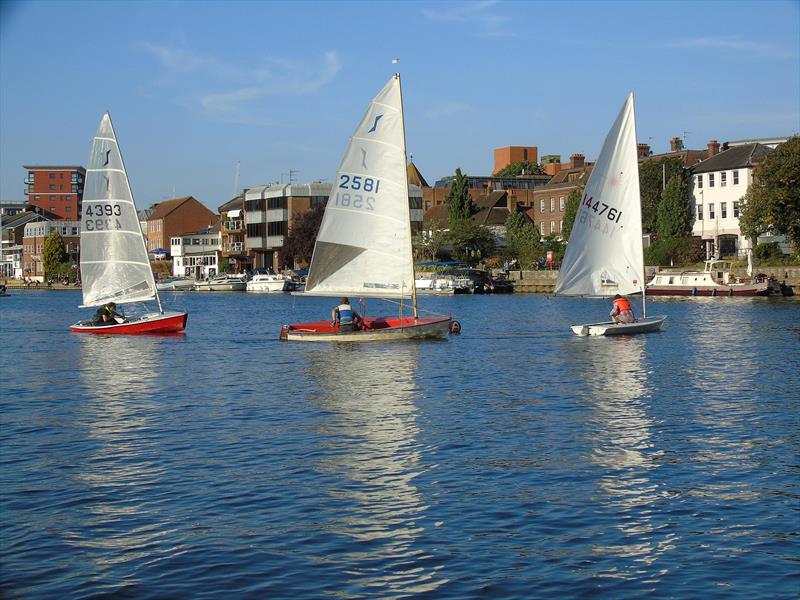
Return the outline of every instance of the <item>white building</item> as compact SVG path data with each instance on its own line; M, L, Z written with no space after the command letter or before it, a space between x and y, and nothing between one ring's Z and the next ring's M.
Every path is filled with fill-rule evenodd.
M707 258L732 257L743 258L752 246L751 241L742 235L739 225L739 217L743 202L743 198L753 180L753 167L764 159L771 150L760 143L749 143L728 148L693 166L690 192L694 207L695 219L691 235L702 238Z
M173 275L191 277L199 280L213 277L220 273L220 262L222 246L219 224L200 232L170 238L170 253L173 263Z

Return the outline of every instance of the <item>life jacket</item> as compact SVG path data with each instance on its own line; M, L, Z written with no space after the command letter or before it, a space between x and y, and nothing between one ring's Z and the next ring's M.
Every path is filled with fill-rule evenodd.
M632 313L632 308L630 303L627 298L621 297L622 298L614 299L613 304L618 308L620 312L627 311L631 311Z
M343 304L336 307L338 308L339 320L340 324L349 324L353 323L353 314L352 307L348 304Z

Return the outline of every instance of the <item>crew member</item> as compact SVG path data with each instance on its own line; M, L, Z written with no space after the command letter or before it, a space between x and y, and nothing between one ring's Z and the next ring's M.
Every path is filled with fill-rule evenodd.
M332 309L332 327L338 323L340 332L352 331L356 331L360 329L360 324L362 320L361 316L352 308L347 297L341 297L340 304Z
M613 307L610 315L614 323L632 323L636 320L630 303L627 298L626 298L618 294L613 298Z

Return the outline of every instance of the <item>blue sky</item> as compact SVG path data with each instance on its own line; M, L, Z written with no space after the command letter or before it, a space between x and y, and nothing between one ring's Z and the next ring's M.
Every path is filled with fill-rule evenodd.
M708 142L791 135L800 131L800 2L254 2L1 2L0 7L0 200L24 201L23 164L86 164L92 137L105 109L111 112L138 205L142 208L173 195L193 195L214 210L234 195L238 160L240 188L284 180L292 169L298 182L332 179L349 136L368 103L396 69L390 59L398 56L403 85L408 151L429 183L460 168L468 174L488 175L493 167L493 148L511 145L538 146L540 155L580 152L592 161L629 90L636 94L638 138L657 153L668 151L671 136L683 136L688 148L704 148Z

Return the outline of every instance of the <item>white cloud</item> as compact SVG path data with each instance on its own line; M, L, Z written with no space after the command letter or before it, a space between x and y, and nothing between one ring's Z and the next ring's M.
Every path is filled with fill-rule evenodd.
M457 102L446 102L431 107L424 112L425 117L432 120L443 118L450 118L464 113L469 110L469 106L465 104Z
M678 40L668 44L668 47L677 48L703 48L749 52L760 55L765 55L777 58L793 58L797 57L797 53L788 51L776 46L739 38L705 37L699 37L690 39Z
M194 52L186 48L143 42L138 46L154 56L163 68L158 81L160 86L180 88L183 95L181 102L196 107L209 116L224 117L223 121L257 124L263 124L270 121L263 118L263 106L260 117L249 117L248 107L256 101L267 96L296 96L316 93L333 80L341 69L341 63L335 50L327 52L314 65L304 61L269 56L261 57L249 65L234 65L213 57Z
M476 34L488 37L507 36L516 35L508 29L511 22L510 17L494 12L495 8L501 6L497 0L483 0L476 2L444 2L435 4L432 8L426 8L422 10L422 15L426 18L431 20L455 23L464 23L474 25Z

